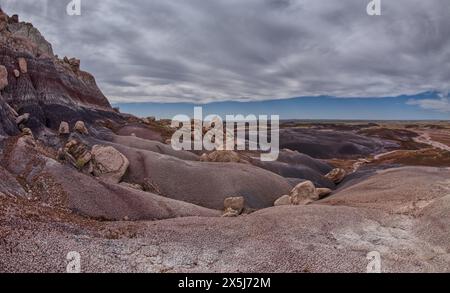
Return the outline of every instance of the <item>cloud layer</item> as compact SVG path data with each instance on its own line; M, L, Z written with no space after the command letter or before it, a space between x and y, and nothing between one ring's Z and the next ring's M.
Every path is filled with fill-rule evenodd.
M432 90L447 91L450 78L450 0L410 0L382 1L382 16L369 17L365 12L369 0L216 0L135 0L131 1L113 0L82 0L82 16L69 17L65 13L68 0L0 0L7 13L19 13L22 20L33 22L54 46L56 54L78 57L82 60L82 68L93 73L105 94L114 102L152 101L157 102L207 102L225 100L256 100L317 95L328 95L344 97L367 97L400 95Z
M443 113L450 113L450 95L448 96L440 95L439 98L435 99L411 99L407 101L408 106L409 105L418 106L422 108L422 109L435 111Z

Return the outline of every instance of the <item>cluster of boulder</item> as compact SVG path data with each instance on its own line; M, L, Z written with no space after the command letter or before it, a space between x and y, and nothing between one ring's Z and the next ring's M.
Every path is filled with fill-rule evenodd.
M21 57L20 57L18 58L17 59L17 68L13 68L13 73L16 78L19 78L21 74L26 74L28 71L28 64L25 58ZM0 90L2 90L8 86L8 73L7 69L4 65L0 65Z
M18 57L20 58L17 58L17 68L13 69L14 77L19 78L21 74L26 74L28 71L28 65L26 59L22 57ZM7 69L4 65L0 65L0 89L4 89L8 84L8 74Z
M310 181L306 181L299 184L293 188L289 195L285 195L281 197L275 201L274 206L291 205L306 205L318 200L322 199L332 193L332 190L327 188L316 188L314 184Z
M129 162L127 158L113 147L109 146L94 145L91 150L86 144L73 139L71 139L59 153L59 158L69 162L79 170L87 174L90 174L104 181L111 183L120 183L129 166Z
M78 133L85 135L87 135L90 133L89 132L84 122L82 121L77 121L74 126L73 130ZM62 121L60 124L59 129L58 131L60 135L65 135L70 134L70 127L68 122Z
M59 150L59 159L64 160L68 162L84 173L92 175L104 181L112 183L120 183L129 166L129 162L127 158L113 147L109 146L94 145L91 149L85 144L75 139L71 139L65 144L64 148ZM88 129L83 121L77 121L74 126L73 130L78 133L84 135L88 135L89 133ZM66 135L70 134L70 127L68 122L62 121L60 124L58 131L59 135Z
M4 103L7 109L11 116L15 118L16 126L21 130L24 135L32 135L32 131L25 126L26 122L30 119L30 113L25 113L21 115L18 114L16 110L7 103ZM13 70L15 78L19 78L21 73L24 74L28 72L28 68L26 59L22 57L17 58L17 68ZM0 90L4 89L9 85L8 78L8 70L4 65L0 65ZM0 18L2 16L0 12Z

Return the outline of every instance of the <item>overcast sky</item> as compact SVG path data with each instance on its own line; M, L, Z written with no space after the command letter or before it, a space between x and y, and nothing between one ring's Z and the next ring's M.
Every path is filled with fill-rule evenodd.
M382 0L382 16L368 16L365 9L370 0L129 0L82 0L82 16L66 16L67 0L0 0L3 7L9 14L18 13L22 20L32 22L53 45L56 55L81 58L82 68L94 74L101 88L112 102L177 102L186 101L199 103L226 100L257 100L319 95L346 97L377 97L416 93L431 90L448 92L450 77L450 0ZM446 95L436 102L409 101L419 106L450 109L449 100Z

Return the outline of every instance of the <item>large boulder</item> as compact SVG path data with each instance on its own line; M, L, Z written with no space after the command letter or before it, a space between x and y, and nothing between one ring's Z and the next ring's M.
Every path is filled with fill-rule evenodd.
M70 134L70 128L68 123L64 121L63 120L60 124L58 132L59 132L59 135L63 135Z
M245 206L245 201L244 197L229 197L224 200L224 212L223 217L236 217L240 215L243 211Z
M0 65L0 90L2 90L6 87L8 86L8 73L6 67L2 65Z
M308 204L314 201L319 199L319 198L314 185L311 181L306 181L299 184L295 187L293 189L290 194L292 204L295 205L301 205Z
M84 169L90 162L92 158L92 155L87 146L87 145L75 140L70 140L65 146L63 151L63 155L64 159L80 170ZM92 171L92 170L88 170L88 173Z
M129 160L121 153L113 147L109 146L104 146L96 145L92 148L93 162L93 172L95 176L99 177L105 181L113 183L119 183L126 172L129 166Z

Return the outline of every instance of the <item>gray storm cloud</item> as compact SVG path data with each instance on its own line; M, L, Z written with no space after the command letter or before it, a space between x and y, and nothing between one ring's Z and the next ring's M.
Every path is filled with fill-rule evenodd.
M112 0L93 1L82 0L82 16L69 16L65 13L68 0L2 0L1 5L9 14L18 13L22 20L33 22L54 46L56 54L80 57L84 69L93 73L107 96L114 102L156 101L161 102L206 102L226 100L256 100L316 95L329 95L343 97L374 97L416 93L431 90L443 91L448 89L450 74L450 0L410 0L382 1L382 16L368 16L365 9L370 0L176 0L136 0L132 1Z

